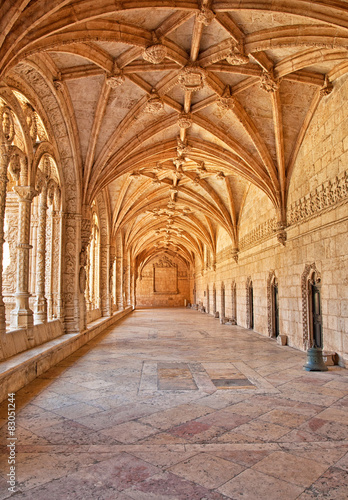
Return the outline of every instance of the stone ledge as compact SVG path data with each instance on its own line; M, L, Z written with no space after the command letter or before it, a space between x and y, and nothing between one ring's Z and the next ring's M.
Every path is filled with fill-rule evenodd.
M106 318L101 318L88 326L86 330L80 333L72 334L67 334L26 351L16 355L0 363L0 402L7 398L8 393L17 391L34 379L87 343L107 328L111 326L128 314L133 311L133 307L127 307L125 310L114 313L113 316Z

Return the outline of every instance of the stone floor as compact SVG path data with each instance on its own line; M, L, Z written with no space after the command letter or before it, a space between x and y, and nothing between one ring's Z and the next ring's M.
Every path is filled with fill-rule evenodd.
M168 499L207 500L238 499L249 500L333 499L342 500L348 497L348 371L338 367L330 367L329 372L309 373L302 370L306 354L290 348L278 346L274 341L236 326L219 325L218 320L191 310L160 309L136 311L17 393L16 463L17 491L11 498L31 500L71 500L153 500ZM7 498L8 451L3 444L0 474L0 499ZM7 401L1 404L1 444L7 443Z

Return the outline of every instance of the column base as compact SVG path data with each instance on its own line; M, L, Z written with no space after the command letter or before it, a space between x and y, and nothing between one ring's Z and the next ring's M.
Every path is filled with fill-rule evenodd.
M11 313L11 321L10 323L11 329L25 329L33 327L34 322L33 321L33 311L30 309L19 309L15 308Z

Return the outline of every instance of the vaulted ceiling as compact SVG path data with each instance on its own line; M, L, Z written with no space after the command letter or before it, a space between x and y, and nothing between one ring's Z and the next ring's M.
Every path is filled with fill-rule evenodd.
M288 187L298 152L311 120L321 100L332 91L336 79L348 72L348 1L205 1L166 1L14 0L2 2L0 10L0 76L9 82L24 78L22 68L30 65L49 82L58 99L65 99L66 121L73 132L76 158L81 170L83 203L90 204L102 189L110 207L113 236L122 229L128 247L143 260L155 252L165 249L177 252L190 262L195 254L202 257L205 245L214 254L216 250L216 229L221 226L230 237L232 248L238 249L239 224L245 198L251 184L262 190L274 206L280 225L285 225Z

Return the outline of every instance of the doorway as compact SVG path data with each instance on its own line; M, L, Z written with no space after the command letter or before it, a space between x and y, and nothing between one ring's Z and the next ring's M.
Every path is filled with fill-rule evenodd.
M279 333L279 304L278 287L278 283L274 280L272 287L272 302L273 308L272 306L273 314L273 335L274 337L278 337Z
M311 319L313 342L313 346L321 348L323 347L322 330L321 300L320 286L315 282L310 284L311 300Z

